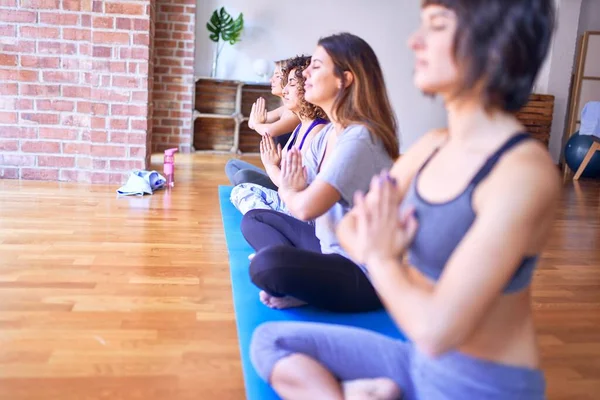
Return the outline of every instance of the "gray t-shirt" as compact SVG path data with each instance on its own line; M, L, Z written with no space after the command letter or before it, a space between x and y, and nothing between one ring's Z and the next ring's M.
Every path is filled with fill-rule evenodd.
M381 141L376 136L372 135L365 126L356 124L348 126L339 136L335 147L319 170L319 165L324 156L329 135L335 135L334 126L330 123L317 134L311 142L310 149L303 158L307 171L309 184L316 180L324 181L334 187L341 194L341 199L336 203L323 215L317 218L315 222L316 235L320 241L322 252L326 254L335 253L351 259L349 255L342 249L337 238L335 230L337 225L345 215L353 206L354 193L359 190L365 193L368 191L372 177L385 169L390 169L394 162L387 153Z

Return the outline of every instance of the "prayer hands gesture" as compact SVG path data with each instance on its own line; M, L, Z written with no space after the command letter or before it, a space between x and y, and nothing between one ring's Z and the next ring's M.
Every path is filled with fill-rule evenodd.
M281 164L281 183L280 187L285 190L295 191L296 192L304 190L307 186L307 180L308 180L306 168L302 165L302 153L296 148L292 148L286 155Z
M256 101L252 106L249 119L248 124L251 129L254 129L255 124L262 124L266 123L267 119L267 111L265 102L265 98L259 97Z
M396 185L396 181L383 171L382 173L374 177L371 182L368 202L362 192L355 193L353 211L356 216L353 232L349 232L354 249L348 249L356 259L368 265L381 260L398 259L411 243L417 230L418 225L413 208L400 212L401 195Z
M280 143L276 146L274 141L272 137L267 133L262 138L260 145L260 152L261 160L265 166L269 165L273 165L279 167L281 162L282 156L282 149Z

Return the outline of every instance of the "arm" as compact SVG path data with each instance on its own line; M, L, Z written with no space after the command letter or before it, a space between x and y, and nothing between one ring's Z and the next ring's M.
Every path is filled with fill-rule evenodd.
M277 121L282 117L283 113L288 110L283 106L281 106L271 111L267 112L266 119L265 121L258 121L260 122L269 123L273 123Z
M544 163L542 167L522 168L519 173L511 172L496 176L494 181L488 183L488 194L482 202L485 206L478 208L478 216L470 230L451 256L439 281L433 288L427 290L411 283L405 267L398 262L398 255L391 257L380 251L371 252L371 256L365 257L373 283L393 318L422 351L435 356L461 345L470 336L493 303L500 295L524 255L531 251L532 237L535 243L544 243L535 239L545 236L552 219L560 188L555 172ZM377 245L378 238L372 238L371 245ZM375 227L370 236L377 236Z
M258 133L263 136L267 133L272 137L276 137L293 131L294 129L300 122L299 118L289 110L286 110L278 121L271 123L254 123L254 130Z

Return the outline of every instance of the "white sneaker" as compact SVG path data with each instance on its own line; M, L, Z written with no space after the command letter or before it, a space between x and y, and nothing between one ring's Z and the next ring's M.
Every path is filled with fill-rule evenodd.
M255 257L255 253L253 253L248 256L248 260L253 261L251 260Z

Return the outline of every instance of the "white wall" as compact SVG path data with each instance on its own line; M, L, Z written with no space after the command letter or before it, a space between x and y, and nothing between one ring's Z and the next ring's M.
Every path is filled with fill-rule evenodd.
M533 91L542 94L551 94L555 96L555 103L549 147L550 152L555 162L559 162L561 155L567 115L570 91L571 78L573 71L579 25L580 14L582 14L582 0L554 0L557 12L557 26L548 56L540 72ZM600 2L600 0L591 0Z
M587 31L600 31L600 0L583 0L581 7L581 14L579 24L579 33L580 35Z
M406 40L419 23L420 1L379 0L375 2L362 0L305 0L301 3L288 1L260 0L229 0L225 2L218 0L198 0L195 75L210 76L213 44L208 38L208 32L205 26L213 10L224 6L235 18L240 12L244 12L245 26L242 41L234 46L226 45L219 60L218 78L222 78L255 81L259 79L254 73L252 63L257 59L277 60L303 53L308 55L312 53L320 37L346 30L363 38L372 46L378 57L383 69L389 94L398 119L401 138L402 153L426 131L445 125L445 115L441 102L426 98L412 85L413 55L406 45Z

